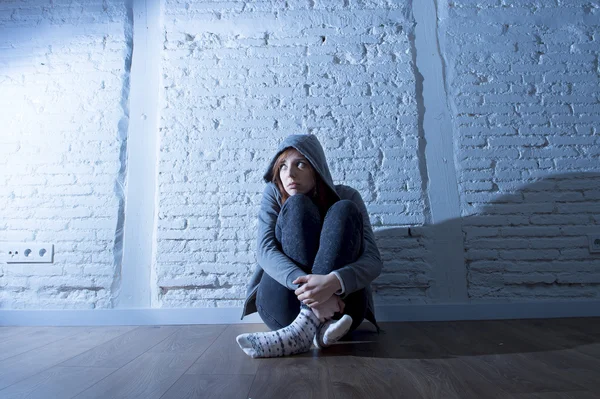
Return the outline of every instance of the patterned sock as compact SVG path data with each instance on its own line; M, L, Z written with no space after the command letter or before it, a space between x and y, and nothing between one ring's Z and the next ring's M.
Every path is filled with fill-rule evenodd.
M294 321L288 326L272 332L242 334L237 336L236 340L242 350L252 358L267 357L275 357L291 355L308 351L318 328L321 323L311 309L302 305L300 313Z
M314 345L320 349L330 346L336 342L346 334L349 330L353 321L350 315L343 315L341 319L337 320L330 320L324 323L318 330L314 338Z

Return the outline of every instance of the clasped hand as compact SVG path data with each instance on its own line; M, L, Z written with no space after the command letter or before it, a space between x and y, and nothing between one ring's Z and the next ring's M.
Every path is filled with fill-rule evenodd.
M315 305L311 308L313 312L320 321L324 322L333 318L336 313L344 313L345 304L341 298L336 295L332 295L329 299L319 305Z
M334 274L322 275L308 274L310 275L300 276L293 281L293 284L302 284L299 288L295 290L295 294L300 301L310 307L316 306L326 301L337 291L341 288L340 282Z

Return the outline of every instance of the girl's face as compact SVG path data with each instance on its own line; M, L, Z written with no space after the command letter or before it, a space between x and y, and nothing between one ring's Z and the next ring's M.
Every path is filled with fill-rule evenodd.
M316 184L315 173L310 163L301 153L294 149L291 149L286 157L281 164L279 170L279 175L284 188L289 195L292 196L296 194L306 194L312 192Z

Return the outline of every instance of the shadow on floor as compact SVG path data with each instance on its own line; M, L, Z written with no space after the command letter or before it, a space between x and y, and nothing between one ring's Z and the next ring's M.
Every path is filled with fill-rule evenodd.
M311 357L350 356L403 359L443 359L461 357L518 353L557 351L578 348L583 350L596 344L600 344L600 318L562 318L560 319L542 319L436 322L405 322L381 323L383 330L379 335L370 324L366 323L335 345L322 351L314 350L301 356ZM600 355L600 345L596 345L592 349Z

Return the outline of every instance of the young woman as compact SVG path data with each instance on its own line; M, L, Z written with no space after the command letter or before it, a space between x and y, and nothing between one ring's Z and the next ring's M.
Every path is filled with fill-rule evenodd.
M250 357L272 357L289 355L308 351L313 341L317 347L326 347L358 327L365 318L379 328L376 323L370 284L381 273L382 263L364 202L356 189L343 185L334 185L321 144L314 135L291 135L286 138L279 147L264 176L267 183L262 198L259 216L257 255L258 264L249 284L242 317L257 311L262 319L272 332L244 334L237 337L238 344Z

